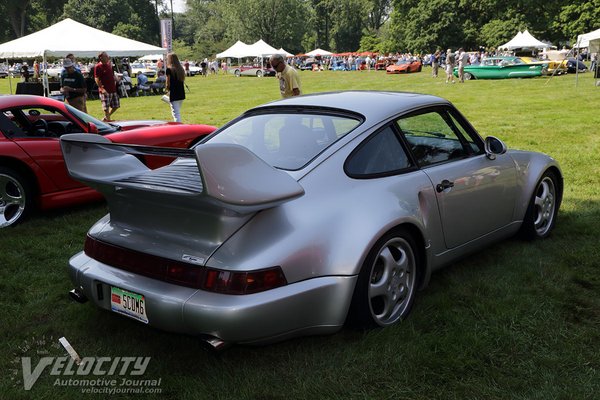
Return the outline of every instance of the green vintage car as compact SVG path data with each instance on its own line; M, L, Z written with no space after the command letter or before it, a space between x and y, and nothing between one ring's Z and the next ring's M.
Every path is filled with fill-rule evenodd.
M525 63L520 57L487 57L482 60L480 64L476 65L468 65L464 67L464 79L468 80L473 79L493 79L516 78L524 78L541 76L545 68L547 69L547 65L543 63ZM458 68L454 68L453 74L458 77Z

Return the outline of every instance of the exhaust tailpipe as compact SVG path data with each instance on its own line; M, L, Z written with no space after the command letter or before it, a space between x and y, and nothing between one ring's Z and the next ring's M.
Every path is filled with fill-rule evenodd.
M69 291L69 295L71 299L79 303L84 303L88 301L87 297L86 297L81 289L77 288L76 288Z

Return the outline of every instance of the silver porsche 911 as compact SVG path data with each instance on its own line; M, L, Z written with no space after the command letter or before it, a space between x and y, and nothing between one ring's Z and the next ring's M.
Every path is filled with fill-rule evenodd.
M161 329L199 336L216 347L231 343L265 343L300 335L337 332L347 321L360 326L389 326L407 317L419 288L425 287L433 271L483 246L518 233L528 239L548 237L554 225L562 198L563 178L557 162L544 154L507 149L502 141L491 136L483 140L467 120L446 100L433 96L409 93L352 91L301 96L253 108L212 134L193 149L173 149L115 144L98 135L78 134L61 136L63 153L71 176L99 190L107 199L110 212L89 230L83 251L70 258L69 273L75 288L70 295L81 303L90 298L97 306ZM174 163L150 171L140 159L148 155L178 156Z

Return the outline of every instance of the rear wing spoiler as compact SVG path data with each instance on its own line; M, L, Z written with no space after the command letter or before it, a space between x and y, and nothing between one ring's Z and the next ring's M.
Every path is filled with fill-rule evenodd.
M193 202L208 202L239 213L247 213L273 207L303 195L305 191L300 184L286 172L275 169L246 148L235 144L202 144L193 149L184 149L122 144L115 143L102 136L94 134L67 134L61 136L60 142L66 165L71 176L104 194L107 198L117 191L132 190L188 197L192 203L184 201L193 207ZM137 157L143 155L161 156L194 159L199 173L199 180L194 168L178 168L177 163L154 170L150 169Z

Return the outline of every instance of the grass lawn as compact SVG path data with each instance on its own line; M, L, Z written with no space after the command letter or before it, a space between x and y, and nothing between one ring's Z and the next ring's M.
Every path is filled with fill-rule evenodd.
M301 72L303 91L309 93L346 89L370 89L431 93L451 100L483 136L494 135L504 140L509 147L546 152L560 161L565 179L564 198L556 228L549 240L526 243L512 238L434 274L430 286L419 293L410 318L394 327L363 332L346 329L332 336L302 338L264 347L236 346L218 355L205 350L196 338L158 331L128 319L68 300L67 292L72 288L65 269L70 256L82 249L86 229L107 211L103 203L37 215L17 227L0 230L0 334L3 339L0 348L0 399L58 398L63 399L107 398L107 394L82 394L81 386L58 386L56 380L70 377L52 375L49 366L29 392L22 388L21 356L31 357L33 370L41 356L66 355L62 349L51 345L64 335L82 357L152 357L145 375L133 379L160 379L160 394L115 394L113 398L238 399L596 399L600 390L600 90L590 73L550 78L475 81L447 85L442 78L432 79L427 68L421 73L391 77L382 72ZM274 78L237 78L221 75L186 79L190 88L181 113L185 122L221 125L249 108L278 98L278 84ZM124 99L115 119L170 119L169 108L156 96ZM89 101L89 113L101 117L99 101ZM0 93L9 93L9 80L0 79ZM109 377L78 377L82 379L117 378Z

